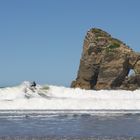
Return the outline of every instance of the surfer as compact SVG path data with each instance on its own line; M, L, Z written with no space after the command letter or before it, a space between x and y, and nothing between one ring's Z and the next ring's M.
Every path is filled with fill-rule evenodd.
M36 83L37 82L33 81L30 86L30 87L34 87L35 88L36 87Z
M34 92L35 92L36 86L36 82L34 80L30 85L30 89Z

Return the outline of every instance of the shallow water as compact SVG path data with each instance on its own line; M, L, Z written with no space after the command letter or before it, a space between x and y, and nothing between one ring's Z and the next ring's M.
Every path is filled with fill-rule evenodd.
M64 113L59 113L37 112L33 112L27 111L29 112L24 112L14 111L8 112L1 111L0 114L0 138L3 139L11 139L9 138L18 139L44 139L48 138L53 139L93 139L133 139L140 138L140 114L130 114L132 113L127 114L113 113L114 114L108 113L103 113L99 114L93 113L88 114L88 113Z

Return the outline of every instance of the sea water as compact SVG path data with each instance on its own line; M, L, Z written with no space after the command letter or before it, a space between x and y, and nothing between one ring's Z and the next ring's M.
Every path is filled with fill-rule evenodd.
M75 89L63 87L45 85L45 86L38 85L32 89L29 82L24 82L20 85L15 87L8 87L0 89L0 139L53 139L119 139L140 139L140 90L131 91L115 90L102 90L98 91L92 90L84 90L77 88Z
M68 113L69 112L64 113L64 111L55 113L55 111L51 112L52 111L32 111L21 111L17 110L19 111L1 111L0 116L0 138L3 139L66 139L102 139L117 139L119 140L124 139L122 140L129 139L139 139L140 137L140 114L123 113L116 113L112 111L112 113L107 112L89 113L78 113L74 112Z
M37 85L33 90L30 86L30 82L24 82L20 85L15 87L11 87L1 88L0 91L0 110L25 110L23 109L30 110L82 110L105 110L103 109L110 110L140 110L140 90L131 91L115 90L101 90L97 91L93 90L84 90L77 88L76 89L63 87L55 86L46 86Z

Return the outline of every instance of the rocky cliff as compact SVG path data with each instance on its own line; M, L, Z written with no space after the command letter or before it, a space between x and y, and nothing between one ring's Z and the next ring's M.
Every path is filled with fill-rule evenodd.
M119 40L112 37L111 35L104 31L100 29L95 28L91 28L87 33L84 40L82 56L81 57L80 64L76 80L72 82L71 87L79 87L85 89L98 89L96 90L105 89L117 89L134 90L140 87L140 53L137 53L127 46L126 44ZM134 70L135 74L129 76L130 69Z

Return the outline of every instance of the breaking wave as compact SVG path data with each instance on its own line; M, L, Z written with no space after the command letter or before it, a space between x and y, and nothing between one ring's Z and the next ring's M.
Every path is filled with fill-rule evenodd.
M60 87L60 86L45 85L41 86L42 85L38 85L34 88L30 88L30 82L24 82L20 85L15 87L11 87L1 88L0 91L0 110L140 110L140 90L131 91L115 90L102 90L98 91L92 90L85 90L77 88L73 89L73 88Z

